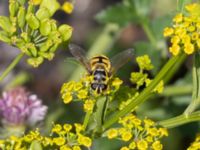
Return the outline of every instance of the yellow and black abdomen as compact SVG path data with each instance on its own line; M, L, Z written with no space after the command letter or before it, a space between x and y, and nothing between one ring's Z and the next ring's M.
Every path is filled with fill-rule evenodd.
M110 61L106 56L100 55L102 56L97 56L92 58L90 61L91 68L93 79L92 83L91 84L91 88L97 92L98 93L100 93L106 90L108 86L107 83L108 85L109 75L110 68L111 66Z

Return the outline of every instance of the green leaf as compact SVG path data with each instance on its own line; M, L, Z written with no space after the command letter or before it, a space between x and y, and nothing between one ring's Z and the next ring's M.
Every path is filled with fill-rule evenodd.
M43 150L43 149L41 145L38 141L34 140L34 142L33 140L30 146L30 150Z
M99 22L104 23L116 23L123 26L123 25L127 25L129 23L137 23L145 19L149 13L152 1L146 0L123 0L123 2L109 7L98 14L97 14L96 18Z
M137 22L138 20L138 16L137 18L135 10L131 7L125 5L121 3L119 3L115 5L108 8L104 10L98 14L97 14L96 18L99 22L104 23L116 23L123 26L124 25L125 25L131 22Z

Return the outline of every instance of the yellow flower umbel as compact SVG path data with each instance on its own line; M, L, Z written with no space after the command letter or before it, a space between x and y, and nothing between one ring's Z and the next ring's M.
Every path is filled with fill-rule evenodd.
M121 149L127 150L132 149L147 150L145 149L161 150L163 147L159 140L165 136L168 136L167 129L163 128L157 128L155 122L149 119L147 119L141 120L134 115L132 114L130 114L124 117L119 120L119 124L123 127L115 128L113 128L109 129L106 133L106 137L107 135L108 139L114 139L112 138L123 140L121 141L127 142L127 146L122 147Z
M64 103L67 104L74 100L77 101L81 101L84 103L83 106L85 112L92 112L94 106L98 97L102 96L103 95L111 95L117 91L122 83L122 82L123 81L116 77L111 79L110 80L108 87L109 87L105 92L98 94L93 90L91 88L92 76L86 76L82 78L81 79L79 82L71 81L68 82L63 84L63 85L60 92Z
M85 147L89 148L92 144L92 139L83 134L85 133L81 124L74 124L74 126L73 126L69 124L59 125L61 124L55 124L52 129L51 132L51 136L42 136L37 128L35 131L31 131L27 134L21 137L11 136L10 138L3 140L0 141L0 149L4 149L4 147L8 148L6 150L11 150L9 149L11 146L15 150L28 150L32 144L33 142L37 142L42 148L47 149L51 149L70 150L81 150L81 148Z
M192 3L194 4L189 4L185 6L185 8L187 12L187 14L178 13L173 19L173 23L172 27L167 27L164 29L164 33L163 33L165 37L170 37L171 41L171 46L169 49L170 53L175 56L182 52L183 52L189 55L192 54L200 48L200 35L199 31L200 27L200 4L196 3Z

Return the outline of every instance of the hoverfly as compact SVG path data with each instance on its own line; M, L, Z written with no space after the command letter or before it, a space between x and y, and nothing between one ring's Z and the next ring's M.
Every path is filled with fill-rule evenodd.
M85 51L80 47L74 44L69 44L69 49L73 56L84 66L88 73L88 75L92 76L91 89L95 91L99 94L106 90L107 90L109 81L119 68L121 67L130 60L133 55L133 49L129 49L122 52L118 54L111 59L110 59L104 55L100 55L92 57L91 59L87 59L85 56Z

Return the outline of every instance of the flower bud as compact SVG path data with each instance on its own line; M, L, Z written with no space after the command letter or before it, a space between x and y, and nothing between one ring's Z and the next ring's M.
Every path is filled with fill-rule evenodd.
M29 43L26 45L28 49L34 58L35 57L37 56L37 50L34 44L33 43Z
M23 28L25 24L25 12L26 14L24 6L21 6L19 9L17 16L18 27L19 26L21 28Z
M15 16L17 11L18 11L19 5L20 4L16 1L12 1L10 0L9 3L9 12L11 17L14 17Z
M7 43L11 43L11 40L8 35L5 31L0 31L0 41L2 41Z
M21 36L25 42L29 42L30 40L28 34L25 32L23 32L22 31Z
M26 16L26 20L28 24L31 28L32 29L34 30L39 28L40 24L39 20L32 14L29 14Z
M39 52L39 55L43 57L44 58L48 59L49 61L53 59L54 55L54 53L48 52L50 53L43 52Z
M59 45L60 44L55 44L48 50L51 52L55 52L57 49Z
M51 24L51 30L53 31L57 30L57 25L55 20L52 19L50 20Z
M72 35L72 27L68 25L64 24L65 25L61 25L58 30L60 33L62 37L62 40L65 41L69 40Z
M41 20L50 18L51 15L50 14L49 10L47 8L43 7L41 7L41 9L40 7L36 13L36 17L41 21Z
M10 32L10 30L12 27L12 25L8 17L2 16L0 16L0 27L7 32Z
M27 59L27 63L33 66L33 67L37 67L45 60L41 57L36 57L38 58L31 58Z
M18 0L18 2L21 3L19 4L23 6L25 4L26 0Z
M51 24L49 19L45 19L41 21L40 30L41 35L45 36L49 35L49 34L51 31Z
M45 52L49 50L49 49L53 44L52 40L49 39L45 42L44 42L40 48L40 51Z
M51 17L60 7L60 4L56 1L58 0L51 0L51 2L48 1L50 0L43 0L41 3L40 8L44 7L48 9L50 13Z
M35 9L35 7L32 2L30 2L28 3L27 14L31 14L34 13Z

